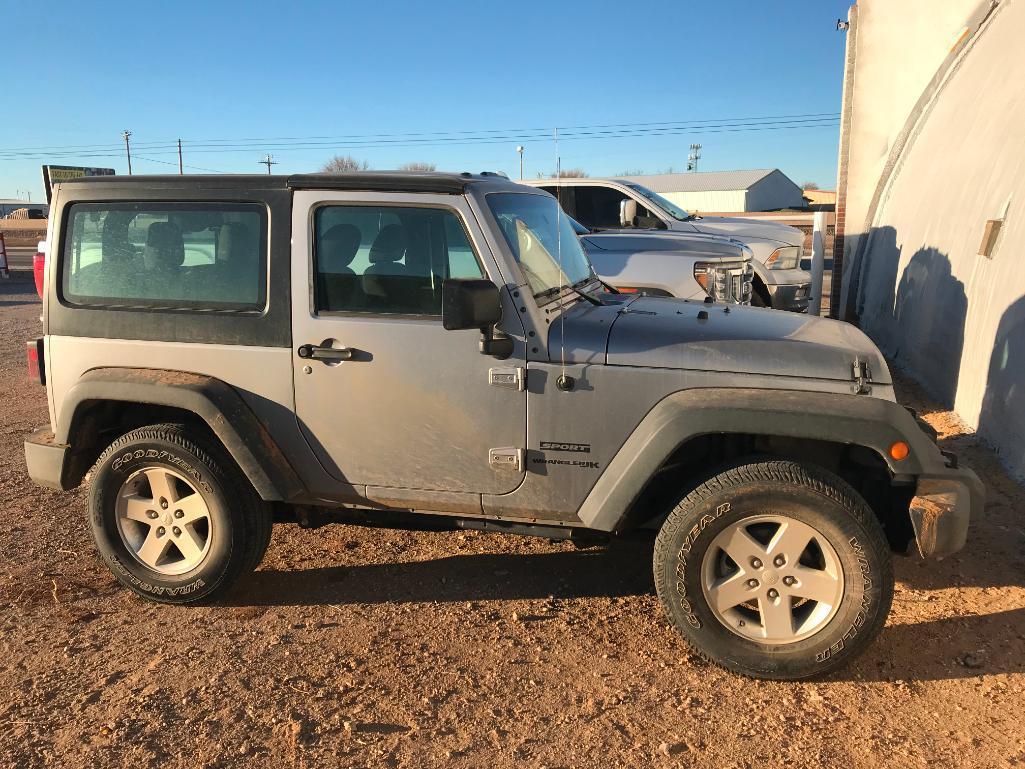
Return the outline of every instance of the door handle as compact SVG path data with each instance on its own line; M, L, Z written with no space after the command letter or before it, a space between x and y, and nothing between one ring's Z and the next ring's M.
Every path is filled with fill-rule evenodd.
M354 351L350 348L337 348L322 346L317 346L310 344L304 344L297 349L297 353L300 358L318 360L329 362L335 362L352 360Z

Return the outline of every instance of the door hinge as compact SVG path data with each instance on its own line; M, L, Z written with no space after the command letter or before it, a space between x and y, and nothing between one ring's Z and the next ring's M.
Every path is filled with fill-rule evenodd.
M519 472L523 471L525 463L525 448L493 448L489 450L489 464L498 469L513 469Z
M521 367L514 368L489 368L489 385L512 389L518 391L522 391L526 389L526 370Z
M852 393L857 394L870 394L872 390L871 386L872 376L870 367L868 362L856 357L852 364L851 377L852 382L851 389Z

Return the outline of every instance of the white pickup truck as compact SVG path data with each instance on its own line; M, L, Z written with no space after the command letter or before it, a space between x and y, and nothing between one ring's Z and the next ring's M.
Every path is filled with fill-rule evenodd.
M519 183L541 188L558 198L563 209L573 218L592 231L625 229L728 236L741 241L752 250L754 273L751 304L805 313L809 304L811 277L808 271L800 269L804 235L796 228L777 223L734 217L702 217L690 214L662 196L632 181L617 179L566 178L526 180Z
M736 239L717 236L631 229L592 231L567 215L596 273L602 281L621 292L699 300L709 297L716 303L750 304L752 295L753 260L750 248Z

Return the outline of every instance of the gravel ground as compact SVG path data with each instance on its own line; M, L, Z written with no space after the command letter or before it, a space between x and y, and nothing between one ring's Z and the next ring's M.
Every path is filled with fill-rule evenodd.
M940 431L942 442L984 477L989 497L964 553L935 565L899 557L894 611L878 640L854 665L823 680L792 685L740 679L693 659L667 625L654 596L648 542L620 542L607 549L579 551L567 545L494 534L389 532L336 525L313 531L279 525L261 569L215 608L175 608L146 604L119 587L95 555L87 530L84 494L40 490L25 476L22 435L47 420L43 387L26 382L23 341L38 335L39 306L30 281L0 282L0 461L6 469L0 482L0 767L245 767L396 766L517 767L696 766L737 767L1019 766L1025 764L1025 544L1023 491L972 436L905 382L902 399L920 408Z

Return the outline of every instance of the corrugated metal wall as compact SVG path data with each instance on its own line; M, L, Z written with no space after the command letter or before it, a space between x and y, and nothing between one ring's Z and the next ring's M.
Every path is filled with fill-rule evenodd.
M1025 263L1020 256L1025 247L1025 97L1025 56L1021 55L1020 31L1025 28L1025 3L1004 0L991 11L989 3L959 2L936 14L934 3L861 0L859 7L851 129L845 252L844 292L864 328L896 362L993 444L1014 474L1025 477ZM1000 234L989 256L978 254L988 219L1002 221Z

